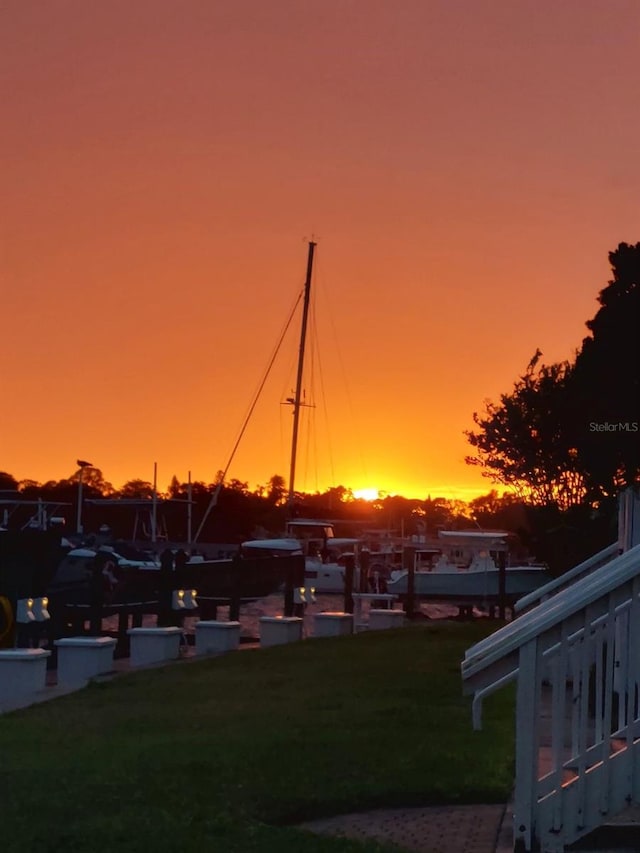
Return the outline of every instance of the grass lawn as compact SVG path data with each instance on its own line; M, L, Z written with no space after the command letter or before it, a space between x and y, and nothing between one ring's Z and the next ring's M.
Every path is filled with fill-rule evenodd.
M77 693L0 718L0 807L3 853L214 853L261 853L284 850L320 853L390 850L379 845L312 836L289 825L297 821L370 808L452 803L505 802L513 783L513 693L505 690L486 701L483 732L472 731L470 697L462 697L460 662L466 649L494 627L483 620L476 623L440 623L235 653L221 657L128 674Z

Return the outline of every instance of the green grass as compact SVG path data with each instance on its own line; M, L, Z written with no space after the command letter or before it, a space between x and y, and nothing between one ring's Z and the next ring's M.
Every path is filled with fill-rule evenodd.
M125 675L63 698L0 717L0 806L3 853L104 853L220 851L227 853L263 853L267 851L383 851L385 847L309 835L290 825L301 820L366 809L448 803L505 802L513 782L513 694L507 690L486 702L483 732L472 731L470 698L461 696L460 662L465 650L491 629L485 622L469 624L444 623L326 640L316 640Z

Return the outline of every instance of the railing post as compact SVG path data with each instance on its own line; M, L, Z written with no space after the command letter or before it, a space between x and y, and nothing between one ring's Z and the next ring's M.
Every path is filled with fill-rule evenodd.
M506 552L500 551L498 554L498 564L499 576L498 574L499 586L498 602L499 606L499 620L506 621Z
M626 720L626 749L625 762L626 766L625 781L625 795L630 798L635 795L638 788L637 754L634 748L634 744L636 732L636 722L640 716L638 689L640 664L640 652L639 648L640 638L640 577L636 576L631 585L631 603L627 620L628 640L627 667L625 688Z
M538 740L540 683L537 638L534 638L520 648L516 708L516 769L515 792L514 831L515 851L531 851L537 798L538 756Z
M353 614L354 610L353 590L355 566L355 556L352 554L347 554L345 557L344 593L344 612Z
M369 592L369 577L370 555L370 551L366 549L362 549L359 556L360 560L358 591L361 593L365 593Z

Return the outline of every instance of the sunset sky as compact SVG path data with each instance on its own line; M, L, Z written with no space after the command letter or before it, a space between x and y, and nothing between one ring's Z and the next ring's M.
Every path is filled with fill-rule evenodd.
M318 243L313 289L317 366L306 382L311 441L301 447L296 486L309 492L338 485L416 496L474 497L492 486L464 461L473 413L511 388L538 347L547 362L573 357L610 275L607 254L621 242L640 241L640 1L632 0L6 0L0 6L2 99L0 272L2 279L0 470L41 482L71 476L80 457L92 462L116 488L133 477L151 480L155 461L161 489L175 476L211 482L226 463L296 295L304 282L308 240ZM234 458L227 477L262 485L275 473L288 477L291 409L281 403L294 389L298 319Z

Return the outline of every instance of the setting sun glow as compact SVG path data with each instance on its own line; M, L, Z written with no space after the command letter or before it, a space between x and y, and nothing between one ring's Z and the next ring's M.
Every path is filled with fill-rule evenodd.
M379 496L379 490L372 488L364 488L353 491L354 498L367 501L371 501L376 500Z
M290 471L294 392L308 240L317 241L309 331L317 332L317 358L307 348L295 489L310 494L341 486L360 499L391 495L471 500L493 487L480 468L466 463L475 414L510 391L538 347L547 365L573 357L611 271L606 257L621 242L638 240L640 112L628 109L636 94L640 2L492 2L428 0L330 2L169 0L13 2L3 3L0 50L5 87L0 144L2 173L2 416L0 472L43 483L75 476L77 459L90 459L116 489L133 477L151 481L156 463L159 489L173 481L212 484L229 463L226 479L257 489ZM264 388L260 383L284 327L287 340Z

